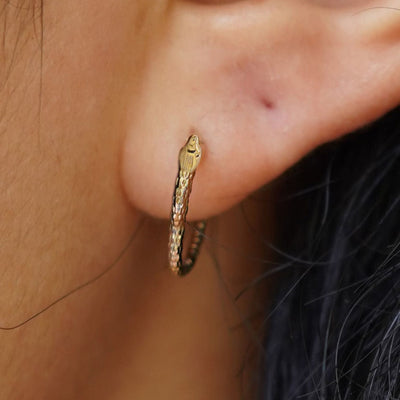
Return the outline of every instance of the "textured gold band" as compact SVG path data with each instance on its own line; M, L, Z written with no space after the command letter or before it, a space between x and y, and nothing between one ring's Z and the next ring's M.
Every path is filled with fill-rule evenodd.
M203 238L206 225L206 221L200 221L195 224L195 229L187 256L183 262L182 257L183 243L185 228L186 216L188 209L189 199L196 170L201 158L202 151L200 145L199 139L197 135L191 135L185 145L180 151L179 156L179 168L173 198L171 217L169 241L169 268L176 274L180 276L186 275L193 267L197 258Z

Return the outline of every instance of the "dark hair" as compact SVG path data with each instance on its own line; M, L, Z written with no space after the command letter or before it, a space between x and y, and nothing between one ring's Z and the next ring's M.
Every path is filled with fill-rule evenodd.
M275 294L266 319L266 332L263 377L264 386L261 397L265 400L301 400L400 399L400 275L400 107L377 122L364 129L318 149L289 171L278 182L277 211L279 224L277 242L280 248L273 248L281 261L279 276L280 287Z

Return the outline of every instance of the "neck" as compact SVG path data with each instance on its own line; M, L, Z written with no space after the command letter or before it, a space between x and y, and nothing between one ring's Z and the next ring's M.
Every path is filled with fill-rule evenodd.
M130 312L123 324L122 335L118 338L112 360L104 370L104 377L98 380L109 386L112 381L118 389L118 394L112 397L116 400L129 398L146 399L172 398L181 399L225 399L254 398L257 361L257 342L261 339L257 316L265 305L263 292L256 288L249 289L237 302L234 297L261 273L261 264L250 259L262 258L262 250L254 244L261 233L250 233L248 224L243 217L242 210L236 209L209 223L203 248L192 272L184 278L176 277L160 265L166 265L166 245L168 238L168 224L146 219L136 244L135 257L133 264L132 279L137 281L131 294ZM105 389L101 384L96 386L95 398L100 398ZM259 227L265 228L254 208L253 213Z
M123 400L130 398L148 400L163 398L172 399L230 399L254 398L257 358L256 342L260 339L258 316L265 307L265 288L258 286L248 290L238 301L233 298L260 274L263 265L255 260L264 258L263 250L257 245L264 229L270 225L255 201L252 207L246 206L246 219L239 207L209 222L203 247L193 271L184 278L175 277L167 268L168 223L146 218L134 241L115 268L93 284L75 293L20 329L9 332L0 331L2 350L0 361L5 370L0 398L19 399L28 391L43 399L52 398L85 400L89 398ZM110 213L103 218L114 218L121 223L92 226L98 230L86 239L92 246L81 246L91 258L98 254L98 260L92 266L80 260L83 254L70 252L73 260L59 258L59 262L42 265L49 276L53 265L57 265L64 278L53 279L54 291L37 296L41 304L25 301L26 310L21 308L15 317L11 306L9 315L3 315L4 320L21 320L69 289L95 275L98 268L114 258L118 248L122 248L130 230L140 218L132 214L128 225L125 214L117 215ZM106 235L113 242L109 254L99 238L106 228L113 230ZM39 282L31 278L27 287L39 287ZM19 376L19 386L14 385L15 376Z

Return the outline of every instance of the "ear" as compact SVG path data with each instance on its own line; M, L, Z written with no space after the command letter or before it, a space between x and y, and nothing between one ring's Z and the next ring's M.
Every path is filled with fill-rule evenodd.
M124 185L128 196L134 206L155 216L168 218L177 169L178 154L192 127L197 130L203 146L203 157L194 182L189 213L190 219L202 219L224 211L282 172L315 147L372 121L400 103L400 11L382 7L382 0L314 0L202 1L175 2L168 8L149 42L143 77L129 108L128 131L124 144L122 169ZM386 7L395 7L395 0L385 2Z

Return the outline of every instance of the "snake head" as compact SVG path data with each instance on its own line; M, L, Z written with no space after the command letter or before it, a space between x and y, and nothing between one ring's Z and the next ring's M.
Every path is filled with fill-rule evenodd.
M199 139L197 135L193 134L188 139L186 143L180 151L179 158L180 169L188 173L193 173L196 169L200 161L201 157L201 153L202 153Z

